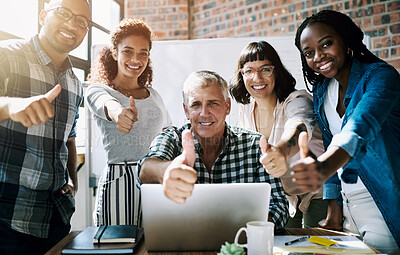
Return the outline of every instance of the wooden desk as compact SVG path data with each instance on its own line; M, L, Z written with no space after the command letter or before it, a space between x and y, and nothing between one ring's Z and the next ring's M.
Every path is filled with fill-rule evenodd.
M84 153L80 153L78 154L77 155L77 171L79 171L85 162L85 155Z
M320 228L304 228L300 229L296 228L289 228L276 235L316 235L320 236L347 235L346 233L337 231L333 231ZM142 255L215 255L219 251L188 252L148 252L145 248L145 244L142 242L135 254ZM44 255L60 255L63 247L71 241L79 232L70 232L67 236ZM370 247L375 253L381 253L378 251Z

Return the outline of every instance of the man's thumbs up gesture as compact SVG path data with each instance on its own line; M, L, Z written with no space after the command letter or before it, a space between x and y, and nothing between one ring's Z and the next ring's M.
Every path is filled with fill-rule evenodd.
M191 196L194 186L197 180L197 172L193 168L195 161L196 157L193 137L190 130L184 130L182 134L182 144L183 150L182 154L173 160L166 170L163 178L163 182L164 192L166 196L173 201L177 203L182 204L186 201L187 197Z
M308 134L305 132L301 132L299 136L299 143L300 155L301 159L293 164L291 167L291 173L293 180L297 185L301 189L307 192L315 191L319 189L323 185L322 176L319 169L320 167L320 163L315 157L309 150L308 141Z
M38 125L45 122L54 116L54 110L51 102L58 96L62 89L61 85L58 84L44 95L31 97L27 98L14 98L9 101L8 106L8 116L0 118L2 121L9 118L24 125L25 127L29 127L33 125Z

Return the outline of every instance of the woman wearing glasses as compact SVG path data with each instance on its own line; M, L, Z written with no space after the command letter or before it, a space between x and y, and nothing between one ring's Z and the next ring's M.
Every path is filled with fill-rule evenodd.
M278 54L270 44L264 41L250 43L242 50L238 62L235 77L231 80L230 92L234 99L242 105L239 111L239 126L259 132L264 136L259 143L264 153L260 160L270 175L281 178L290 205L289 209L291 217L286 227L318 227L318 222L326 217L327 203L322 200L322 191L311 193L302 193L293 185L287 165L299 158L298 136L301 131L306 131L313 136L310 142L313 152L322 154L323 150L320 131L315 126L315 121L313 111L313 104L311 96L304 90L295 90L296 81L283 65Z
M99 181L94 217L95 225L116 225L132 224L140 225L140 212L139 191L137 187L136 168L136 162L147 153L150 143L158 133L171 124L170 117L167 112L160 95L151 86L152 77L153 73L149 57L152 44L152 31L143 21L131 19L123 19L116 30L112 32L111 37L112 45L103 49L92 68L89 78L91 84L86 91L86 101L102 134L104 148L106 152L108 165L104 170Z

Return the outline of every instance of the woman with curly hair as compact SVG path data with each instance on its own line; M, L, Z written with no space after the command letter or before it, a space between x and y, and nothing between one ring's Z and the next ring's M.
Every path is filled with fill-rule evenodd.
M300 52L305 81L312 85L314 101L314 110L318 124L322 132L326 152L317 158L307 156L307 141L300 138L301 148L305 157L291 168L298 187L308 192L318 188L326 181L324 188L330 199L343 198L343 229L358 235L366 243L382 252L387 253L398 251L400 246L400 146L400 74L391 66L371 53L362 42L364 32L346 15L337 11L324 10L306 19L299 27L296 34L295 43ZM341 191L341 195L337 194L337 190Z
M89 75L90 84L85 93L86 102L102 134L103 145L106 152L108 165L104 170L99 181L94 218L95 225L140 225L140 197L137 185L136 170L136 162L146 154L152 140L158 133L171 124L171 119L158 92L151 87L153 73L149 56L152 45L152 31L143 21L132 19L123 19L111 34L112 47L105 47L98 57Z
M304 192L296 188L288 171L288 164L299 159L298 135L304 130L313 135L311 142L314 151L323 152L321 133L318 128L314 129L315 122L312 99L311 95L304 90L295 90L296 80L285 67L275 49L268 43L263 41L249 43L242 51L239 58L235 75L230 84L230 93L237 102L242 104L239 110L239 126L248 129L259 132L263 135L261 140L265 149L264 154L260 159L268 173L275 177L280 177L289 203L290 218L286 226L287 228L318 227L318 222L326 217L327 203L322 200L322 189L318 192Z

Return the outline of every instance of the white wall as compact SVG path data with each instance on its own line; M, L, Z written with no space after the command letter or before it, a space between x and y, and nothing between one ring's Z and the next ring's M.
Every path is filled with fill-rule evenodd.
M153 87L161 94L168 110L171 114L174 124L179 126L187 122L183 112L181 91L183 82L191 72L205 69L217 72L228 82L233 77L239 55L242 50L248 43L256 41L265 40L271 44L277 51L281 58L283 63L297 80L298 84L297 88L304 88L304 84L301 71L300 55L294 45L294 36L278 36L280 37L236 38L212 39L207 39L184 41L165 41L155 42L150 56L153 63L154 75ZM237 105L234 101L231 114L227 119L228 123L234 125L237 123Z

